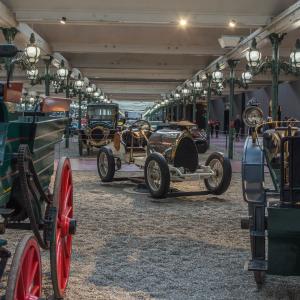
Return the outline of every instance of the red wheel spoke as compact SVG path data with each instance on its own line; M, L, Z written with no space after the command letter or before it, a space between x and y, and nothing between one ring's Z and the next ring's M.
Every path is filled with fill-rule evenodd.
M70 234L69 224L73 216L73 194L72 173L69 160L61 160L59 164L55 183L54 202L57 209L57 216L55 229L56 229L54 245L56 247L51 247L52 251L51 271L56 273L56 277L52 277L55 294L58 298L62 298L69 278L71 254L72 248L72 238Z
M36 300L40 298L41 292L41 281L42 283L41 274L40 252L37 240L33 236L29 235L25 235L19 243L15 252L12 263L11 268L8 279L6 297L7 300Z
M66 215L65 211L69 201L68 201L70 197L72 194L72 187L73 186L69 185L66 193L63 205L61 210L61 214Z
M26 257L26 259L24 263L24 268L27 272L26 273L26 277L25 275L26 282L24 282L26 287L30 286L31 283L33 279L34 275L32 267L33 267L33 260L35 252L34 253L34 248L30 248Z
M65 215L69 220L72 215L73 208L69 206L66 208Z
M35 261L31 268L28 272L28 285L31 285L35 278L39 266L37 261Z
M26 285L25 283L26 279L24 278L24 274L23 267L20 272L18 286L18 290L17 292L18 298L19 296L21 300L23 296L23 299L25 299L26 295Z

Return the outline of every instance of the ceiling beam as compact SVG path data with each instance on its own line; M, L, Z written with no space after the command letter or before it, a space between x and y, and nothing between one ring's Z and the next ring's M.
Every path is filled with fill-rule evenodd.
M54 51L72 53L78 53L83 54L92 53L105 54L109 53L128 54L147 54L170 55L182 55L205 56L218 56L223 55L228 51L220 48L213 47L193 46L192 45L186 46L179 46L155 45L121 44L122 45L114 44L96 44L90 43L83 46L82 43L71 43L73 42L56 43L52 43Z
M177 11L162 12L161 10L155 9L144 11L131 9L130 11L123 11L119 12L102 9L98 11L85 9L86 10L58 9L28 9L24 10L20 9L16 11L17 19L23 22L43 24L57 24L63 15L68 19L68 24L77 25L109 25L124 26L128 25L159 26L172 26L177 25L179 16ZM228 20L234 16L224 13L204 13L199 10L191 12L189 14L190 27L198 27L207 28L211 27L216 28L228 28ZM259 15L259 11L257 14L253 14L245 15L239 14L238 17L239 22L237 27L244 28L255 28L267 24L272 17L268 15Z
M18 23L14 15L11 11L12 10L8 9L6 5L4 5L0 0L0 27L17 27Z

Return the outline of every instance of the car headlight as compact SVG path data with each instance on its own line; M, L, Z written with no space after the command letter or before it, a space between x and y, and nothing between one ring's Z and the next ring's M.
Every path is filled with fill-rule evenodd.
M250 127L255 127L262 124L264 119L263 118L263 112L259 107L255 106L248 106L244 111L243 116L243 120L246 125Z

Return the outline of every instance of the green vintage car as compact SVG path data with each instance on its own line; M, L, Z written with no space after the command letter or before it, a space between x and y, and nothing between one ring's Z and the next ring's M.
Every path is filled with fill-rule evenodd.
M32 234L24 236L17 246L8 277L7 287L5 295L1 295L7 300L20 299L39 299L42 293L42 280L40 248L50 249L51 275L55 300L63 298L68 281L72 248L72 236L75 232L76 222L73 218L72 173L69 159L63 157L58 163L53 191L50 187L51 178L54 173L54 156L55 144L61 141L68 119L64 117L58 117L56 112L63 112L59 109L66 110L68 103L67 99L54 99L47 97L38 105L34 111L28 111L18 112L14 111L14 103L6 100L18 102L18 91L12 91L15 85L0 83L0 234L5 233L6 229L29 230ZM11 255L5 246L9 240L0 238L0 280L4 273L7 262Z

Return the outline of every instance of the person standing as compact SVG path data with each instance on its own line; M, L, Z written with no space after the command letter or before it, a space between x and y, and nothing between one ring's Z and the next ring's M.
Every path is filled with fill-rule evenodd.
M240 140L240 136L241 122L239 115L237 115L235 120L234 121L235 136L237 142L238 141Z
M220 128L220 122L221 121L217 120L215 122L215 137L218 138L218 136Z
M210 128L210 132L212 138L213 137L214 129L214 121L212 120L210 120L209 124Z

